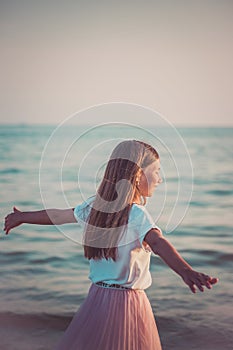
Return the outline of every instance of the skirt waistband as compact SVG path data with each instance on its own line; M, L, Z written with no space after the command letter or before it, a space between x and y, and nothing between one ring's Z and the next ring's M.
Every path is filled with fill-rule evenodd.
M107 288L113 288L127 290L131 290L133 289L117 284L108 284L104 282L96 282L95 284L102 287Z

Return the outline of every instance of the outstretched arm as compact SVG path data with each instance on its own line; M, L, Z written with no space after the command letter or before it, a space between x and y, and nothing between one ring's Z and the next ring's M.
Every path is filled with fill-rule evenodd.
M151 229L147 234L144 240L148 243L154 253L160 256L170 268L174 270L178 275L180 275L183 280L189 287L193 293L196 293L196 289L195 286L197 286L199 290L203 292L204 290L203 286L205 286L209 289L211 289L213 284L218 282L218 278L213 278L209 276L194 270L192 268L181 256L171 243L162 235L162 232L157 229Z
M24 223L30 224L47 225L59 225L67 223L72 223L77 222L75 218L73 209L49 209L37 211L33 211L25 212L19 210L15 207L13 207L13 212L9 214L5 217L5 222L4 231L8 234L10 230Z

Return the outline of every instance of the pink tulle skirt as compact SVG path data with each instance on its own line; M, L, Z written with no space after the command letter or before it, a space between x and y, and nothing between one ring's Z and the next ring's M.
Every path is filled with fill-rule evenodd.
M55 350L151 350L161 350L161 346L156 324L150 303L144 291L142 290L128 290L108 288L103 287L92 284L87 297L75 315Z

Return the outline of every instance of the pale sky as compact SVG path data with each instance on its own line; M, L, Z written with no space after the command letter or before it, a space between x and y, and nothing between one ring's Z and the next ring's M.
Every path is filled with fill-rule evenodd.
M113 102L125 102L138 104L154 109L163 115L174 125L195 126L233 126L233 0L146 0L92 1L86 0L48 1L26 0L0 0L0 26L1 68L0 123L43 123L58 124L70 115L80 110L97 104Z

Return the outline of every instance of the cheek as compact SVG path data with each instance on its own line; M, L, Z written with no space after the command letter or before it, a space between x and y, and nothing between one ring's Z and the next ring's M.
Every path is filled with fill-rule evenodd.
M148 175L147 180L149 185L151 185L157 182L157 175L153 174L149 174L151 175Z
M146 174L148 175L144 175L141 179L141 184L144 189L148 189L149 188L156 182L156 178L155 176L151 174Z

